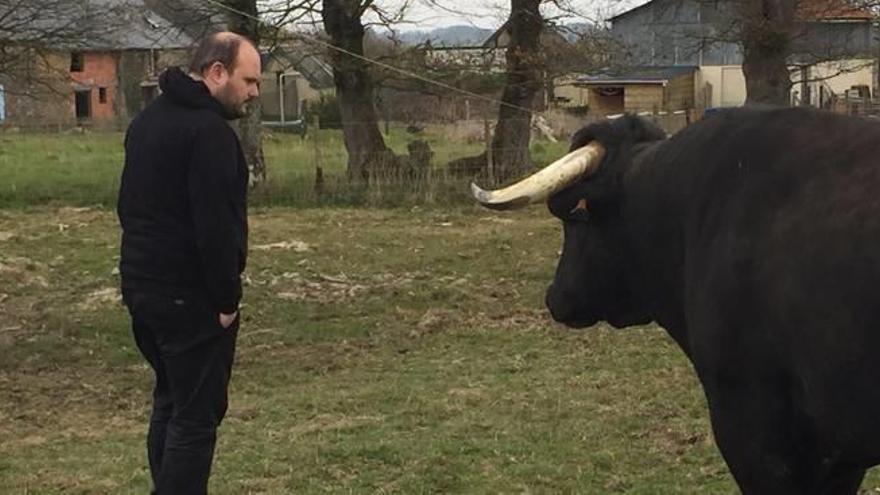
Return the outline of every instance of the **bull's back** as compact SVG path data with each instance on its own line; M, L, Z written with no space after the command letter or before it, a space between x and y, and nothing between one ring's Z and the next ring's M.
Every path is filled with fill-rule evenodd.
M880 123L800 109L729 112L705 123L705 130L682 136L682 144L706 161L695 168L686 225L688 324L703 333L696 336L703 360L721 366L767 374L767 379L785 383L795 409L803 410L816 429L847 452L862 449L861 457L875 455L880 446L880 428L873 426L880 412L880 359L880 245Z

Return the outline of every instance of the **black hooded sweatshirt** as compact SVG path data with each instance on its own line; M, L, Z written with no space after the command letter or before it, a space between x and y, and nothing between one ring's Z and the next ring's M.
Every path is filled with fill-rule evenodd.
M245 267L247 248L247 226L246 203L248 171L238 138L225 119L225 111L219 101L212 97L204 83L192 79L178 68L165 70L159 81L162 94L136 117L129 127L125 139L125 159L117 210L122 229L120 270L123 290L155 292L171 296L206 295L214 311L227 314L236 311L241 297L241 274Z

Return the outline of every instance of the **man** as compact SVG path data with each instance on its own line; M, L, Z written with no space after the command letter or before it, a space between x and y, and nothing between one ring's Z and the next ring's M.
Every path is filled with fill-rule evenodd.
M120 266L123 298L129 310L136 344L155 372L156 379L147 444L149 466L157 494L206 494L218 426L226 413L228 387L239 324L240 276L245 266L247 245L246 199L248 172L237 136L225 120L243 117L246 103L258 96L261 67L259 52L248 39L226 31L209 36L198 46L187 74L177 68L168 69L159 77L162 94L133 120L125 137L125 161L117 210L123 231Z

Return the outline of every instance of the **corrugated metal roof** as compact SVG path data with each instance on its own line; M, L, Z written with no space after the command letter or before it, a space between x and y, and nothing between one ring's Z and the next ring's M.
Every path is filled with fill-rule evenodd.
M278 46L269 55L281 63L282 67L293 69L301 73L315 89L325 89L335 87L332 68L330 65L313 54L303 52L295 47L286 47Z
M195 42L184 30L182 26L177 26L146 5L143 0L87 0L91 7L107 14L89 17L95 25L95 32L99 34L93 39L83 41L88 48L99 49L151 49L190 48Z
M7 34L10 40L31 44L49 43L53 48L73 50L114 50L188 48L194 44L194 39L184 31L180 25L174 23L147 6L144 0L61 0L30 4L24 3L11 12L0 7L0 19L6 20L2 23L13 27Z
M838 20L869 21L873 19L871 12L865 7L850 0L805 0L798 3L796 10L796 19L807 21L829 21ZM613 22L655 3L656 0L650 0L637 6L613 16L609 20Z
M796 11L797 20L812 21L842 20L857 21L871 21L873 17L872 13L865 7L857 5L845 0L803 0L797 4Z
M605 83L610 84L662 84L678 77L695 72L698 68L694 66L673 66L671 67L636 67L614 71L610 70L602 72L582 75L576 78L575 84L592 85L596 85Z

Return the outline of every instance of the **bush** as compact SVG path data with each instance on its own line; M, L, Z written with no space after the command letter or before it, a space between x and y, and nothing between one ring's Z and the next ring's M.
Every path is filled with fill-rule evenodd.
M310 103L306 109L305 114L308 124L313 123L316 115L318 117L321 128L330 129L338 129L342 127L341 118L341 114L337 97L334 95L330 96L322 95L318 101Z

